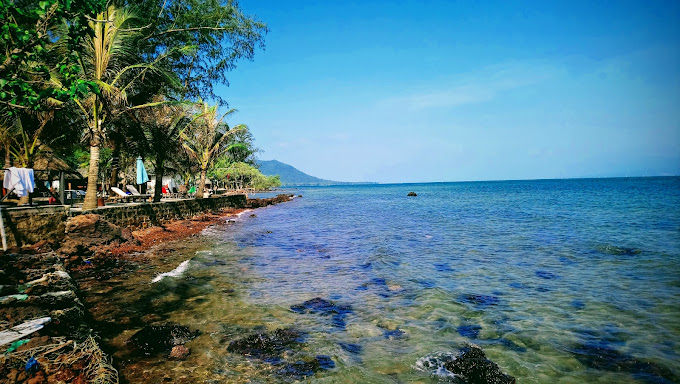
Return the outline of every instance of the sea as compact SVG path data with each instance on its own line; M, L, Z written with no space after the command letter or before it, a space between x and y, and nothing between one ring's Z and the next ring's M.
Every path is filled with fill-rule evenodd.
M473 344L480 347L490 361L521 383L680 383L680 177L620 178L301 187L282 191L297 196L290 202L246 212L225 225L209 228L200 237L184 241L197 243L167 254L158 266L131 268L123 282L128 288L98 299L127 307L127 316L187 325L201 334L186 344L192 352L185 361L169 361L165 355L137 356L125 353L128 339L141 325L104 337L109 349L115 349L123 382L221 382L418 383L458 382L462 379L447 369L445 363ZM248 352L235 348L259 339Z

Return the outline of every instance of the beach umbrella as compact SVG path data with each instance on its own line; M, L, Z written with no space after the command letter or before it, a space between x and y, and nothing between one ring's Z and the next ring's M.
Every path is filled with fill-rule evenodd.
M137 184L140 185L145 183L150 180L149 179L142 159L141 156L137 158L136 166L137 168L137 173L136 178Z

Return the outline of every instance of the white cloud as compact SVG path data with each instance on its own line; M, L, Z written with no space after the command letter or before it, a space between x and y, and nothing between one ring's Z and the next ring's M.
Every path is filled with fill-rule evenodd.
M561 70L556 68L540 64L524 63L509 63L485 68L475 72L458 76L446 84L429 87L428 91L406 92L405 96L386 99L378 103L379 105L396 106L414 111L419 111L434 108L450 108L464 105L482 103L490 101L503 92L539 83L553 76Z

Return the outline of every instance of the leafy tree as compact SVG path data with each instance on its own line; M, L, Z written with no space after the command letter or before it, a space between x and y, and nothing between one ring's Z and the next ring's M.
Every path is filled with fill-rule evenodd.
M32 110L51 109L44 101L50 99L64 102L77 98L97 89L95 84L79 76L82 70L74 53L75 49L91 33L87 27L87 15L92 15L104 8L105 0L86 0L70 1L48 0L35 1L25 0L0 0L0 67L0 103L9 108L8 114L15 113L17 109L24 110ZM54 54L56 30L66 25L66 32L59 37L62 46L66 48L65 54L59 55ZM50 72L58 73L62 79L61 84L50 84L48 80L54 75Z
M214 86L218 84L228 85L227 73L235 68L239 60L252 60L257 48L264 48L264 37L268 31L266 24L246 14L239 8L238 0L129 0L129 4L134 5L140 14L149 15L146 26L143 31L146 48L145 53L150 58L155 58L160 55L168 55L167 64L170 70L180 78L182 87L179 98L191 100L204 99L215 99L221 105L227 104L220 96L214 93ZM193 47L193 54L184 54L180 52L168 52L170 47Z
M258 190L266 190L278 187L281 185L280 179L278 175L274 176L264 176L255 166L242 162L234 162L225 167L216 168L213 173L217 179L225 181L236 189L252 188Z

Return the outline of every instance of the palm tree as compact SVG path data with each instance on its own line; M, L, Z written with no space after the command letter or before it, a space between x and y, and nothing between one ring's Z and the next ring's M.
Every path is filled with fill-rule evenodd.
M180 148L180 134L191 120L188 113L186 106L179 103L175 104L166 103L153 107L138 111L133 115L138 124L140 129L133 131L133 137L137 143L139 152L150 153L154 167L156 179L154 193L154 202L160 201L162 193L162 180L164 176L166 167L166 161L177 153ZM152 101L157 102L167 101L161 96L156 96Z
M97 184L98 180L100 148L104 141L107 129L111 129L114 118L122 113L130 110L152 106L158 104L150 103L133 106L127 106L127 97L129 93L135 91L149 71L165 74L155 65L167 55L160 55L152 63L145 63L137 53L137 46L141 39L140 29L132 28L136 17L126 9L111 5L103 12L98 14L89 24L93 33L85 42L79 53L79 58L85 79L94 82L100 91L90 94L87 98L75 101L84 119L90 148L90 158L88 172L88 182L85 200L83 206L84 210L97 208ZM170 76L166 76L166 80L171 80Z
M222 154L230 149L230 145L227 145L227 138L236 133L247 129L247 126L241 124L231 128L223 121L226 117L234 113L235 109L229 110L218 119L218 105L210 106L204 102L200 101L197 104L200 109L187 129L183 130L180 135L182 141L182 145L188 155L197 162L200 168L200 176L199 183L197 187L196 198L203 198L203 194L207 171Z

